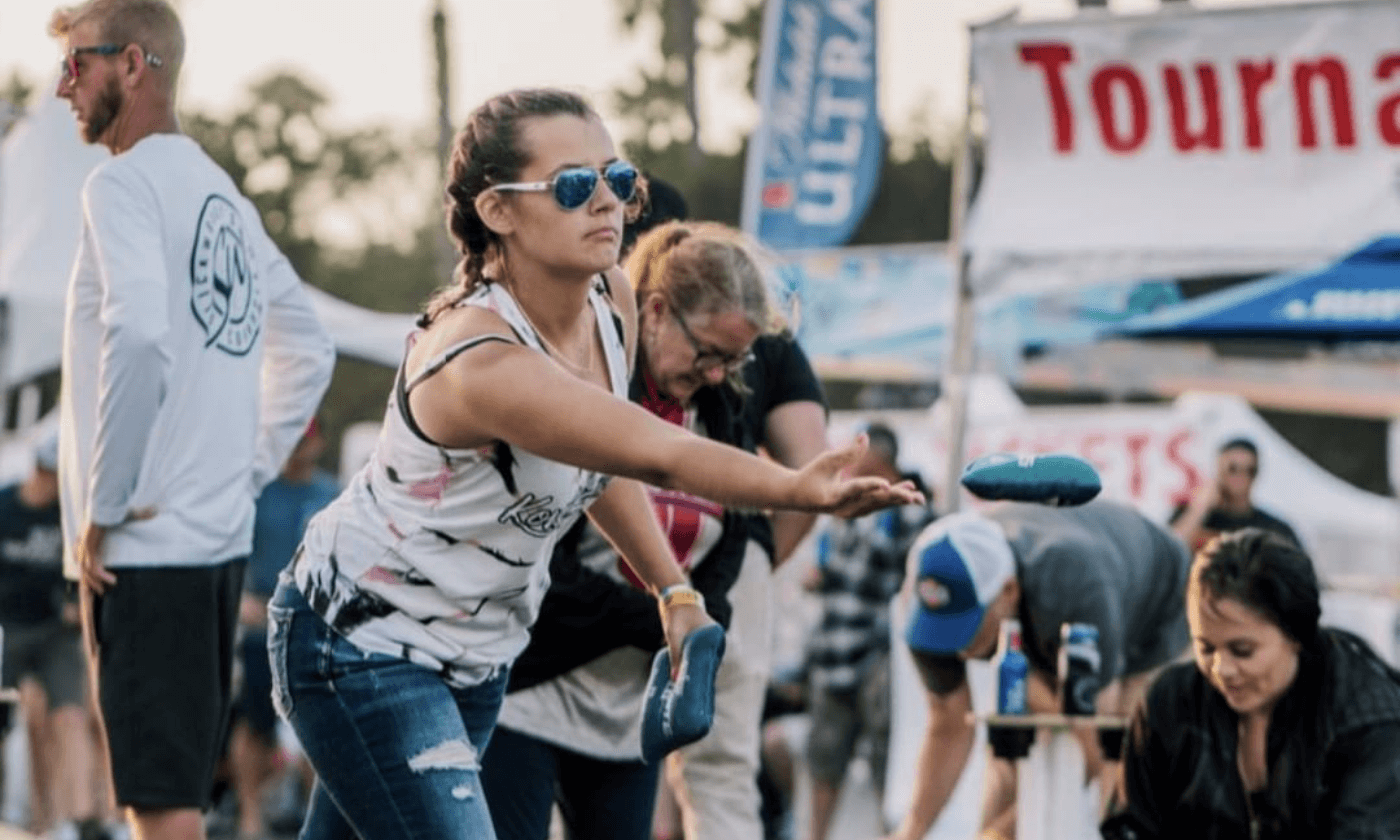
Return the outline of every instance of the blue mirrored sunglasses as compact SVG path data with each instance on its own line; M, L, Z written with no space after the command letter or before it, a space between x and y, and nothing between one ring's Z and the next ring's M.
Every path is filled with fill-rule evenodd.
M580 208L590 200L596 190L601 179L620 201L629 202L635 195L639 172L632 164L619 160L609 164L600 170L587 167L579 167L562 170L548 181L507 183L494 185L490 189L513 191L538 192L552 191L555 201L562 209L571 211Z

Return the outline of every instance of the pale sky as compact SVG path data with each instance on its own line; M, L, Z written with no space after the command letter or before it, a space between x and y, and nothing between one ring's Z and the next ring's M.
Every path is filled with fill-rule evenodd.
M431 0L178 0L188 39L182 90L183 105L222 114L235 108L248 83L279 67L294 69L330 94L332 122L346 127L386 121L407 128L427 128L434 120L430 26ZM606 90L632 77L632 68L654 55L655 36L627 40L618 27L615 0L448 0L454 118L459 121L467 110L495 92L525 85L563 85L590 95L607 117ZM921 108L942 124L953 123L960 114L966 68L966 25L1018 6L1030 18L1066 16L1075 10L1075 0L878 0L881 111L888 126L897 134ZM52 80L60 52L44 31L54 0L0 0L0 80L17 67L34 82ZM729 147L753 124L754 112L729 98L742 87L742 68L702 68L702 122L708 125L704 140L716 148ZM1113 11L1132 12L1154 9L1159 0L1109 0ZM1262 0L1195 0L1199 6L1258 5Z

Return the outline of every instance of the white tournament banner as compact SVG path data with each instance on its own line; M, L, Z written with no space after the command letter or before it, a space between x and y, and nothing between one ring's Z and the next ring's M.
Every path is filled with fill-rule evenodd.
M1149 15L1086 15L1049 23L995 22L972 30L972 75L980 89L986 124L985 169L965 229L975 288L981 294L1150 277L1275 271L1335 258L1375 234L1400 231L1400 1L1359 0L1210 10L1172 9Z

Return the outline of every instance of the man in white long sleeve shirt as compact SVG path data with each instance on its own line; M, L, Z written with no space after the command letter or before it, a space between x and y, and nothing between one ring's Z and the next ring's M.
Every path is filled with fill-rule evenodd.
M65 72L57 93L71 103L85 140L106 146L115 155L95 169L82 189L83 231L68 293L62 370L60 467L66 562L85 588L85 625L95 663L116 795L139 838L203 838L202 810L207 804L229 706L233 643L245 559L250 550L256 494L278 472L318 404L330 377L335 352L295 273L265 233L257 213L224 172L178 127L173 97L185 47L179 19L163 0L93 0L54 14L50 32L64 42Z

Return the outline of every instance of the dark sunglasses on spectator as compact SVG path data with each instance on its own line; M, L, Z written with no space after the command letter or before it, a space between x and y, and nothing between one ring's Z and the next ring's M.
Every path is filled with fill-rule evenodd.
M580 208L589 201L596 190L601 179L619 200L627 203L635 196L639 170L626 161L615 161L599 170L588 167L578 167L562 170L548 181L507 183L494 185L490 189L512 191L537 192L552 191L554 199L563 210L571 211Z
M120 53L130 45L108 44L74 47L67 52L62 61L62 72L64 81L76 80L80 73L78 58L83 55L91 55L112 56ZM150 67L161 67L163 62L159 57L143 49L143 58Z

